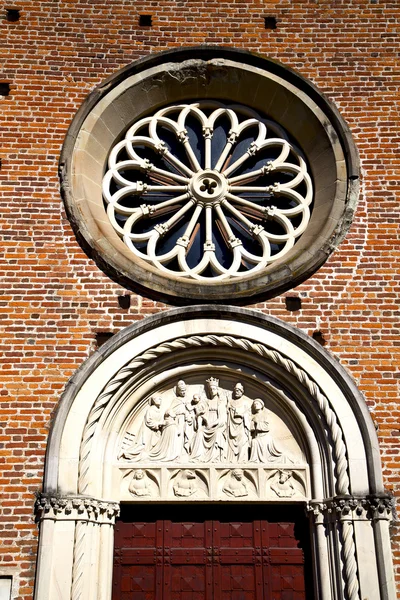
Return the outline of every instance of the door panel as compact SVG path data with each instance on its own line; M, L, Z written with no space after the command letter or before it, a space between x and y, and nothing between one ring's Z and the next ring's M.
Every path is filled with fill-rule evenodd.
M141 507L140 514L142 520L133 522L129 507L123 507L121 518L116 525L113 592L113 600L312 600L313 596L309 580L306 587L304 558L308 551L304 534L306 530L287 518L301 518L295 506L289 511L274 507L252 507L252 520L245 518L243 507L239 505L219 506L188 506L158 505L152 509L165 519L151 521L151 507ZM140 513L135 505L135 516Z
M252 600L262 600L262 567L259 554L261 550L260 521L251 521L253 522L234 521L227 522L213 521L213 539L214 555L219 558L215 562L213 572L214 586L220 593L221 600ZM217 598L217 590L214 597Z
M164 593L163 598L174 600L203 600L208 599L207 592L211 578L211 565L207 563L207 550L211 545L211 524L207 522L182 522L164 521Z

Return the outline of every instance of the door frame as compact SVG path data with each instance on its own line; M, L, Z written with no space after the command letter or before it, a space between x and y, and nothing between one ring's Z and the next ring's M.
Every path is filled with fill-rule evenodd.
M167 361L178 365L189 352L181 352L181 340L202 341L195 351L210 358L210 350L220 344L238 365L257 363L259 369L264 369L266 378L272 375L291 389L308 454L311 479L311 494L307 504L312 535L314 579L317 597L323 600L343 600L345 595L352 600L372 597L377 600L396 600L390 547L389 530L392 509L390 497L384 492L376 431L364 400L346 371L322 347L300 331L276 319L252 310L221 306L199 306L166 311L129 327L115 336L82 365L70 382L60 402L52 427L47 450L43 492L37 501L37 519L40 524L40 533L35 600L75 600L79 599L110 600L112 575L113 531L121 497L115 482L115 451L120 427L132 406L122 406L115 386L129 367L130 384L147 393ZM152 376L143 377L149 363L152 369ZM143 364L143 357L148 357L148 363Z
M136 565L153 565L156 572L154 576L154 592L156 597L163 598L165 587L171 583L165 581L165 570L177 564L203 565L205 572L204 600L218 600L222 589L221 566L236 563L241 554L241 549L245 551L245 562L239 564L253 565L255 586L252 592L254 600L265 600L272 597L271 588L273 578L272 570L280 566L301 565L304 578L304 599L314 600L312 577L312 558L308 522L303 506L299 504L275 505L258 504L252 506L251 512L245 511L240 503L232 503L223 505L216 503L198 505L166 504L158 505L156 518L151 504L135 505L124 503L121 506L121 515L116 522L116 538L114 555L113 598L119 598L117 588L121 585L123 564L129 567ZM203 547L199 543L183 544L176 549L172 542L172 526L174 524L191 523L202 526ZM241 535L237 537L239 543L235 546L222 544L220 539L223 524L237 523L241 525L251 525L251 543L240 544ZM287 546L279 542L274 546L271 542L271 536L275 526L293 524L296 529ZM138 523L141 527L140 532L148 524L153 531L154 547L145 542L151 538L142 535L138 544L134 544L134 528ZM132 525L132 537L125 543ZM164 534L169 530L167 542ZM200 541L201 535L196 535L195 539ZM296 547L289 543L295 539ZM132 563L126 562L130 555ZM120 568L119 577L115 577Z

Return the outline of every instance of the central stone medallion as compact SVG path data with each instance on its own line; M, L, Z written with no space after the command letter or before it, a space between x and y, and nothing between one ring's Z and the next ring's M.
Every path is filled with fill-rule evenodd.
M196 200L210 204L214 204L221 200L228 190L228 186L227 181L224 175L214 170L206 170L198 172L194 175L189 184L189 189L192 195Z

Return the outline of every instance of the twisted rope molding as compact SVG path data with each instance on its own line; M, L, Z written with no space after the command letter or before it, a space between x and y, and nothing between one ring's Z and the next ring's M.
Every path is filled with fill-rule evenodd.
M72 577L71 600L80 600L83 596L84 565L85 549L85 536L87 529L87 522L81 521L77 521L75 529L74 547L73 554L73 570Z
M341 560L343 567L343 579L345 584L346 596L347 600L361 600L360 595L360 589L358 577L358 569L354 537L354 522L361 518L368 518L372 520L375 516L376 511L374 506L378 507L379 514L387 513L390 509L391 503L389 496L375 497L356 497L348 496L346 497L338 497L324 501L313 501L309 502L307 509L309 513L313 518L315 523L324 524L325 527L331 527L331 523L336 528L340 522L339 530L340 540L342 549L341 556Z
M85 493L89 485L90 451L97 425L105 408L115 393L126 381L134 371L162 356L176 351L205 346L223 346L250 352L273 362L282 367L296 378L308 391L317 404L325 419L332 438L337 479L336 484L336 493L341 496L349 493L349 482L347 454L342 430L337 420L336 414L331 407L327 398L321 391L316 383L310 378L306 372L276 350L272 350L263 344L253 342L245 338L219 335L203 335L178 338L172 341L161 344L136 357L121 369L110 381L96 400L89 414L83 433L80 452L78 488L81 494Z
M345 575L346 589L349 600L360 600L359 585L357 574L357 564L355 552L354 535L354 527L352 521L342 521L343 555L343 562L345 570Z
M358 577L357 561L356 556L354 540L354 525L353 520L355 515L360 515L363 511L363 506L370 503L366 500L363 502L355 498L339 498L335 499L330 503L331 505L328 509L335 513L341 524L341 531L343 556L342 558L345 571L345 578L347 595L349 600L360 600L360 591Z

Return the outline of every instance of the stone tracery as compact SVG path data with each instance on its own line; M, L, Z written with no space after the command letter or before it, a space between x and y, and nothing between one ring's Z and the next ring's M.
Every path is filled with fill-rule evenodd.
M143 118L130 127L123 140L118 142L110 153L107 171L103 180L103 196L107 206L108 217L113 227L134 255L164 272L182 278L206 280L224 280L258 272L287 253L306 229L310 219L310 208L313 198L313 187L306 163L300 150L293 145L282 127L251 109L241 105L225 105L220 102L207 100L189 104L172 105L159 110L152 116Z

